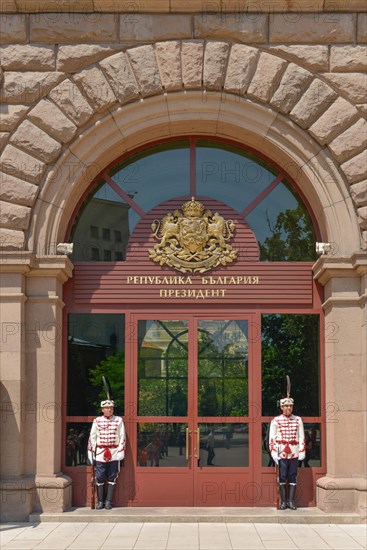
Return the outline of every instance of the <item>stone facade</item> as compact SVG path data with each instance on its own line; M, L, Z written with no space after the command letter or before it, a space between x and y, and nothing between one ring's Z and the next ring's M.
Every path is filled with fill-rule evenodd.
M321 2L316 12L316 2L280 2L270 10L268 2L251 3L227 0L200 3L188 0L153 0L130 3L105 0L97 2L78 1L72 10L60 2L59 11L55 11L56 3L5 1L1 5L2 30L1 39L0 243L5 270L1 306L4 319L10 319L1 359L8 365L2 374L2 406L5 417L13 419L7 423L10 452L2 462L2 489L13 494L4 519L24 519L30 510L63 509L70 503L70 481L60 474L60 425L56 421L44 436L55 451L52 457L35 463L24 450L29 439L26 417L14 404L49 401L41 381L34 374L47 358L53 367L54 403L60 403L61 368L57 342L49 343L45 354L30 354L30 345L19 330L36 313L44 323L60 315L62 307L62 282L72 274L69 261L55 256L55 243L64 241L66 228L76 204L96 174L114 159L117 142L121 152L169 136L198 133L235 139L262 152L289 171L297 171L297 183L314 209L324 241L334 243L334 257L321 259L315 266L315 277L325 285L327 297L324 306L326 318L344 328L354 319L354 341L342 330L338 349L326 349L327 402L341 402L342 422L328 431L328 477L319 484L319 505L324 509L357 510L364 514L366 462L363 449L366 403L364 395L366 353L363 341L367 235L367 159L366 155L367 79L366 15L362 2ZM343 465L336 458L339 442L346 441L350 421L358 425L354 441L361 443L355 464ZM358 380L358 399L346 404L339 396L341 387L345 393L352 380L341 380L338 367L349 361L352 353ZM339 502L331 504L327 496L330 478L341 488ZM46 445L37 432L30 444L35 453ZM41 500L43 487L53 488L59 498Z

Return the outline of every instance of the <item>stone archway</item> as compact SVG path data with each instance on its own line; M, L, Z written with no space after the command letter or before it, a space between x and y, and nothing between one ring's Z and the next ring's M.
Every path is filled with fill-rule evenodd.
M64 237L66 223L76 202L95 175L118 155L153 139L198 132L238 140L257 149L284 166L297 182L312 205L321 225L322 238L337 242L338 253L345 254L361 248L361 230L365 229L365 206L361 206L361 183L365 170L360 135L366 123L355 106L339 95L332 86L299 65L254 47L219 41L184 40L163 42L129 49L110 56L78 72L71 79L62 73L54 73L44 82L43 95L7 137L7 143L1 157L1 165L6 174L2 193L1 242L3 248L36 250L36 242L43 253ZM347 222L351 229L347 236L343 229ZM5 81L5 97L10 94Z
M326 288L326 321L344 328L335 340L328 342L326 391L328 403L339 402L339 422L330 426L328 448L340 450L328 459L327 470L332 480L340 479L340 506L362 508L365 490L354 474L362 469L362 449L352 457L343 455L356 439L362 440L364 401L362 381L365 349L356 337L363 325L361 278L365 272L361 250L362 231L366 235L366 205L364 191L366 172L361 136L366 124L358 109L339 93L335 86L296 63L254 47L220 41L183 40L136 47L106 57L71 76L62 72L37 73L40 79L36 90L25 73L14 83L5 71L3 98L8 104L13 121L5 134L1 165L4 172L1 191L0 245L11 252L4 257L13 294L5 295L8 318L37 333L35 322L43 321L49 344L51 328L55 333L51 344L38 355L37 342L27 350L21 329L9 342L4 352L19 350L18 364L12 364L9 402L49 404L51 387L56 405L61 404L61 346L57 331L62 319L62 284L71 274L72 266L68 259L55 256L55 244L64 240L67 225L77 203L96 175L119 155L156 139L196 134L227 138L252 147L283 167L295 180L312 206L319 223L322 239L336 243L338 257L318 260L314 274ZM26 492L38 491L38 508L61 510L70 502L71 481L60 475L61 431L59 418L54 422L44 422L38 426L27 426L37 464L18 465L8 458L9 472L17 478L17 492L24 491L23 471L37 471L40 475L27 480ZM335 485L327 478L318 486L324 509L329 507L328 491L335 491ZM18 413L21 435L13 447L20 455L25 444L25 428ZM352 379L348 374L346 354L350 355L360 374ZM42 452L46 443L55 450L54 455ZM27 106L21 105L24 90L28 96ZM23 508L31 510L31 494ZM54 491L55 501L50 501L50 491ZM354 425L355 436L347 430ZM27 351L27 370L24 358ZM27 396L24 382L27 377Z

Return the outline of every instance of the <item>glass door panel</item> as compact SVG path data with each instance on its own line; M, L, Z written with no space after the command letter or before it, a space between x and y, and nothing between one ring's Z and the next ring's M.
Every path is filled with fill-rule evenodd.
M249 444L248 425L244 423L199 423L200 445L200 468L204 468L208 466L222 467L247 467L249 464Z
M185 423L152 423L138 423L137 454L137 465L145 467L187 467L188 463L188 425Z
M199 320L197 337L198 341L198 417L223 417L230 416L243 417L248 415L248 322L241 320Z
M252 481L253 471L250 455L253 448L253 441L250 446L251 426L249 422L249 324L246 319L198 319L195 337L197 342L197 412L194 418L194 433L199 441L199 457L194 466L194 486L195 504L199 506L241 506L248 505L246 489Z
M184 320L139 320L138 325L138 416L187 416L188 412L188 322Z

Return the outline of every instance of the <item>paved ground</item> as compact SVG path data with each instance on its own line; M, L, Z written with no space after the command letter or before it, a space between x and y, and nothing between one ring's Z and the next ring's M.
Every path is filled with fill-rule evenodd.
M244 550L277 549L286 550L290 549L313 550L362 550L367 548L367 525L357 524L311 524L243 523L92 523L71 522L60 523L44 522L40 523L9 523L1 525L0 540L1 550L14 549L61 550L65 549L76 550L117 550Z

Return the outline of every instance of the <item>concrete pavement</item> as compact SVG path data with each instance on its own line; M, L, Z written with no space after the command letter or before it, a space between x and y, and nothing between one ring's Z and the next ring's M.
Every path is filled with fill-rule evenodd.
M270 550L282 549L319 550L365 550L367 546L367 524L291 524L269 523L149 523L142 522L124 523L42 522L40 523L9 523L1 525L0 538L0 550L16 549L23 550L117 550Z

